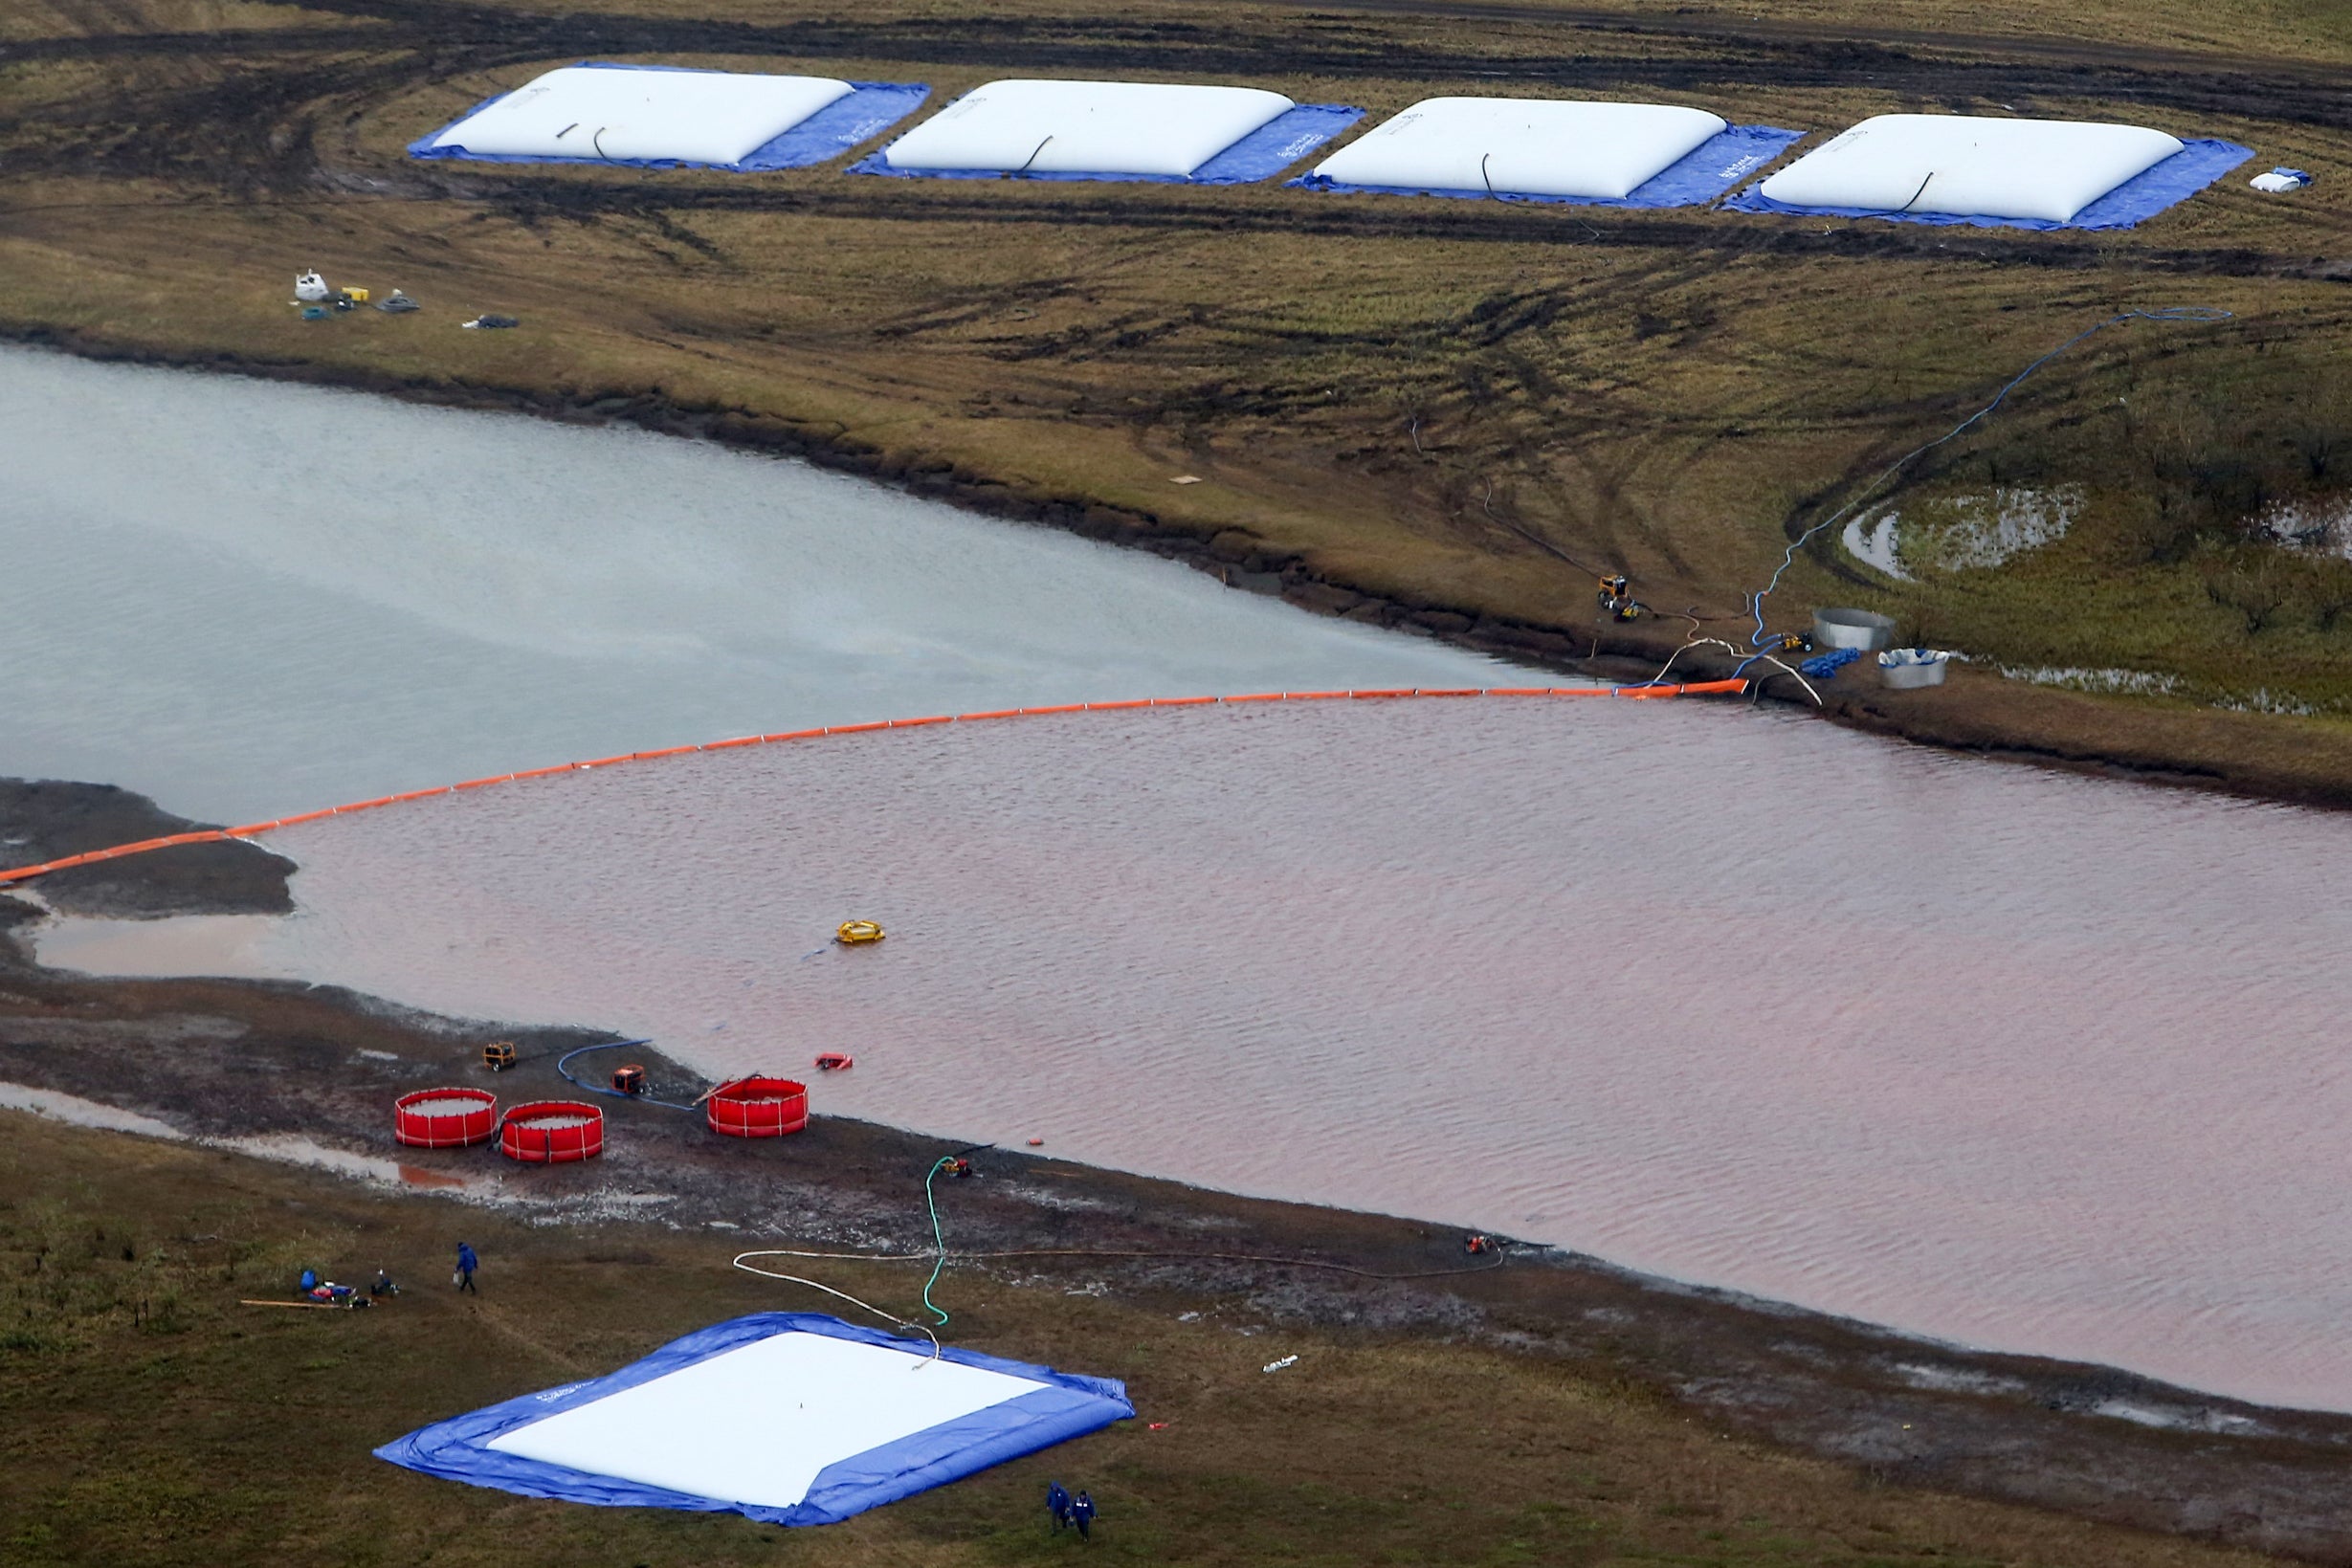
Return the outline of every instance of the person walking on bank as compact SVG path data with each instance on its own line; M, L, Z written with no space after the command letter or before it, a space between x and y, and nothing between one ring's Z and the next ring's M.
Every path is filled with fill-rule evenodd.
M1096 1513L1096 1506L1088 1491L1080 1491L1070 1505L1070 1514L1082 1539L1091 1539L1090 1526Z
M1071 1506L1071 1495L1058 1480L1049 1481L1046 1496L1046 1504L1052 1518L1052 1530L1057 1533L1068 1524Z
M470 1244L460 1242L457 1248L456 1267L456 1282L459 1292L479 1294L474 1284L474 1275L478 1267L478 1260Z

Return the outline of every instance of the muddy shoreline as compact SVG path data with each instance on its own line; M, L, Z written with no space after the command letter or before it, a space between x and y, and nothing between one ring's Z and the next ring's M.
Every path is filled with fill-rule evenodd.
M959 465L895 454L823 429L744 409L696 404L653 394L582 399L545 388L390 375L354 367L214 352L174 353L33 323L0 321L0 341L54 349L100 362L205 370L390 396L432 407L521 413L574 425L617 425L803 461L994 518L1064 529L1091 539L1147 551L1216 577L1230 587L1279 598L1300 609L1432 637L1466 649L1580 677L1651 679L1688 634L1680 616L1573 626L1501 617L1429 595L1369 592L1235 528L1205 537L1152 515L1073 496L1029 494ZM1757 696L1868 733L1981 758L2327 809L2352 809L2352 733L2301 720L2100 698L1957 667L1946 687L1910 692L1883 690L1854 666L1819 687L1820 706L1786 676L1768 674ZM1725 678L1742 661L1719 649L1694 648L1675 657L1674 670L1693 679ZM2305 745L2280 758L2275 742L2284 726L2300 724ZM2270 744L2245 743L2259 732Z
M952 1184L952 1247L967 1251L1070 1250L1082 1255L960 1262L996 1277L1338 1332L1474 1340L1636 1385L1717 1425L1853 1466L1863 1484L1899 1484L2033 1504L2078 1515L2331 1562L2352 1557L2352 1415L2279 1410L2195 1394L2110 1368L1962 1349L1773 1303L1647 1277L1561 1250L1512 1248L1496 1263L1467 1254L1456 1231L1389 1217L1254 1200L1056 1160L1047 1151L975 1149L976 1179ZM485 1149L417 1152L393 1143L387 1107L400 1092L445 1083L481 1083L509 1102L581 1093L556 1074L561 1052L614 1038L579 1027L513 1027L433 1017L337 989L288 983L100 980L39 967L17 938L40 910L13 898L0 914L0 1082L133 1112L197 1138L371 1177L427 1202L455 1199L551 1221L629 1218L712 1234L715 1247L772 1245L912 1252L928 1242L920 1185L928 1163L962 1141L822 1116L795 1138L750 1144L712 1137L691 1113L610 1099L608 1157L583 1166L520 1168ZM95 898L113 913L246 913L283 906L290 863L247 844L187 847L112 868L107 890L43 888L42 901ZM69 844L98 817L111 828L137 817L145 803L100 785L0 788L0 836ZM700 1080L641 1046L660 1098L692 1099ZM481 1067L479 1045L499 1036L516 1040L522 1061L501 1075ZM596 1055L580 1070L593 1083L614 1059ZM200 884L169 859L202 856Z

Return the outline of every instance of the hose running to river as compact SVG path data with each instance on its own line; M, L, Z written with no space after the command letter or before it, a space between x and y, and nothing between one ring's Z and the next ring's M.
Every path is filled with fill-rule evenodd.
M934 1328L898 1315L822 1281L755 1265L751 1260L774 1258L861 1263L931 1262L932 1269L921 1289L921 1304L943 1328L951 1315L933 1301L932 1293L950 1257L974 1262L1019 1259L1072 1258L1226 1262L1324 1270L1375 1281L1411 1281L1479 1273L1502 1267L1507 1260L1505 1246L1498 1246L1492 1261L1464 1268L1421 1270L1383 1271L1324 1260L1268 1254L1146 1248L1020 1248L950 1253L945 1247L935 1187L936 1176L955 1165L956 1156L943 1156L930 1163L924 1181L924 1197L934 1235L934 1248L921 1252L876 1253L758 1248L734 1255L730 1267L766 1278L802 1285L851 1303L895 1327L918 1331L930 1339L936 1360L941 1347Z

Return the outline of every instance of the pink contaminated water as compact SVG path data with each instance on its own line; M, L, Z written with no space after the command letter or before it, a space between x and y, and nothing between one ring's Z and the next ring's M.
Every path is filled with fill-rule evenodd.
M2352 1117L2351 820L1944 757L1722 704L1487 699L1165 710L945 726L682 758L439 799L285 832L302 910L239 961L480 1017L628 1029L707 1072L804 1071L820 1049L854 1050L859 1070L814 1083L812 1108L1061 1155L1238 1190L1388 1212L1564 1245L1631 1266L1986 1346L2114 1362L2195 1386L2276 1402L2352 1409L2352 1185L2344 1178ZM879 920L889 939L851 950L828 939L844 918Z

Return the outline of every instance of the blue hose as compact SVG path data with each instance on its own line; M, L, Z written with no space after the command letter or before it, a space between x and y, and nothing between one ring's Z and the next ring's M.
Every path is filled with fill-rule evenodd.
M1840 648L1806 660L1797 667L1801 674L1809 677L1825 680L1834 676L1838 671L1860 657L1860 651L1853 648Z
M1824 520L1804 531L1789 543L1782 561L1764 588L1750 596L1749 604L1754 625L1751 647L1763 647L1769 638L1764 628L1763 600L1773 591L1802 547L1815 536L1842 519L1889 480L1921 455L1957 437L2000 409L2013 390L2041 368L2084 341L2108 328L2136 320L2213 323L2234 319L2234 313L2217 307L2189 307L2127 311L2095 323L2036 359L2002 386L1990 402L1952 429L1898 459L1851 501Z

